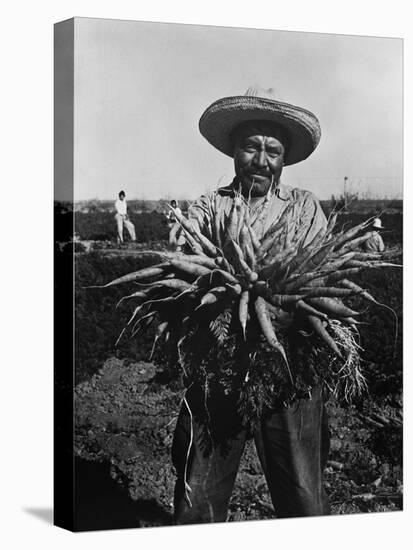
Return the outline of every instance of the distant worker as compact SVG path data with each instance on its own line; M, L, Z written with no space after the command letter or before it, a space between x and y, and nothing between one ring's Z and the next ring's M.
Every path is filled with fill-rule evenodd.
M368 227L366 231L371 231L373 228L372 234L369 239L364 242L362 246L365 252L383 252L385 249L385 245L380 232L385 228L382 226L382 222L380 218L375 218L373 222L372 227Z
M170 210L168 217L170 230L169 235L169 245L177 251L181 251L186 241L184 236L180 225L173 212ZM177 200L171 200L170 205L175 211L178 216L182 215L182 212L178 205Z
M115 217L117 224L117 240L119 244L123 244L123 227L125 227L128 231L132 241L136 241L136 236L134 224L129 220L127 202L125 198L125 192L120 190L118 199L115 203L116 214Z

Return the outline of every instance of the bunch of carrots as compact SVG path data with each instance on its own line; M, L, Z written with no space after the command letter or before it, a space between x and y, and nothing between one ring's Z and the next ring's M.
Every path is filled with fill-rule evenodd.
M398 266L388 261L398 253L391 249L383 254L361 252L359 246L372 235L368 230L372 218L348 230L335 231L337 212L331 214L326 228L321 229L310 243L304 243L306 233L291 235L287 222L291 206L287 206L262 239L258 239L250 221L250 205L241 195L235 194L229 214L222 219L218 214L218 196L210 205L212 216L210 225L202 232L197 225L171 208L186 237L188 253L147 251L141 254L149 254L155 258L156 264L109 282L105 287L134 282L139 285L138 290L121 300L134 300L136 307L124 331L130 329L133 336L156 320L157 328L153 349L162 337L166 342L177 329L183 339L190 329L209 330L220 313L229 309L237 316L238 328L243 339L248 340L250 323L255 323L268 344L282 359L291 378L286 352L279 338L281 332L295 324L303 332L315 337L341 359L345 360L345 350L335 341L337 323L350 327L357 327L359 313L344 304L343 300L357 295L369 302L379 304L371 294L351 280L362 270Z

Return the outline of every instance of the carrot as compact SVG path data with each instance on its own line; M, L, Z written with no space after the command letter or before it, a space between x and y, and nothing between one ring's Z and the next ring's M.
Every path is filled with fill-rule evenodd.
M211 305L217 302L218 300L217 296L214 294L209 292L203 296L201 300L201 303L194 309L197 310L204 306Z
M358 315L359 313L347 307L343 304L331 298L325 297L320 297L316 298L305 298L306 302L320 310L328 314L333 316L344 317L353 317Z
M287 220L288 216L292 209L292 205L290 203L284 210L281 215L273 226L266 232L259 248L256 253L257 259L260 260L265 256L268 251L273 245L277 239L282 235L286 228L285 224Z
M241 273L250 283L255 283L258 279L258 274L250 269L250 268L244 259L242 251L239 245L235 241L231 239L228 244L232 247L233 252L233 256Z
M158 313L157 311L152 311L148 313L139 318L135 323L132 329L132 336L135 336L138 330L140 323L141 325L144 321L146 326L149 326L154 319L155 317Z
M274 257L275 257L283 251L285 247L284 242L283 235L281 234L274 238L270 246L266 251L265 254L260 256L260 252L257 252L257 256L260 260L263 265L270 263Z
M249 292L248 290L244 290L241 294L238 310L240 323L242 328L244 340L246 340L246 327L248 316Z
M249 223L248 221L247 226L255 254L258 251L261 245L261 244L255 232Z
M334 243L329 241L320 247L318 251L313 254L307 262L306 265L307 270L312 271L321 267L321 266L328 256L332 251L334 247Z
M168 323L169 322L165 321L159 324L157 329L152 347L149 358L150 361L152 359L156 344L159 339L166 330L168 327Z
M383 259L384 253L372 252L373 253L355 252L353 258L356 261L368 261L381 260Z
M137 306L133 312L126 326L129 326L134 320L140 311L144 308L146 304L142 304L138 306Z
M227 289L225 286L215 286L217 287L213 287L209 292L217 295L221 295L226 293Z
M271 290L267 284L263 281L257 281L253 287L255 294L261 297L266 301L275 306L287 308L294 304L304 297L301 295L289 295L273 294Z
M239 204L237 204L237 216L238 220L237 233L237 238L240 234L240 232L244 226L244 223L246 211L246 206L242 198L241 198L239 202Z
M216 269L212 271L213 277L213 278L217 277L223 281L223 282L231 284L239 284L239 283L238 279L228 272L221 269Z
M241 294L242 290L242 288L240 284L233 284L227 283L226 287L231 291L234 296L238 296Z
M170 260L182 260L188 262L197 264L210 269L214 269L216 265L214 259L204 256L193 254L176 253Z
M168 262L169 263L163 263L155 266L144 268L140 270L133 272L121 277L114 280L104 285L97 285L85 287L83 288L106 288L120 284L128 282L144 280L145 279L159 276L164 274L167 269L172 265Z
M199 242L195 239L196 235L194 228L190 223L183 215L178 213L171 205L167 205L172 211L176 219L181 226L184 231L186 240L191 249L197 254L204 254L203 249Z
M219 300L219 296L226 293L228 289L224 286L218 286L220 287L215 287L213 288L202 297L199 308L200 307L205 305L209 305L215 303Z
M344 269L335 273L333 273L327 276L327 280L328 284L325 286L328 286L343 279L356 275L360 273L362 269L361 267L352 267L354 268L350 268Z
M271 287L275 292L275 290L280 291L285 281L288 277L291 270L291 264L296 256L296 254L293 250L289 255L285 257L283 262L281 262L279 268L275 271L273 275L269 281Z
M187 254L183 252L162 251L150 250L145 250L143 251L137 251L137 256L145 258L147 256L159 259L165 261L165 260L180 259L187 259L196 263L199 263L208 267L208 264L213 264L214 260L204 255L201 256L197 254Z
M262 279L267 280L271 278L276 275L281 266L285 265L291 257L295 255L296 251L295 247L290 247L276 257L275 259L273 258L271 263L264 263L264 267L259 271L259 277Z
M215 262L218 267L232 274L234 273L234 270L230 263L224 258L223 257L220 257L216 258Z
M218 253L217 249L209 239L199 231L195 230L196 231L197 239L201 245L203 249L209 256L216 257Z
M240 235L240 244L243 255L249 267L253 270L255 269L255 265L256 261L250 236L248 229L245 225L241 230Z
M149 294L152 289L147 289L146 291L144 290L140 290L128 295L121 298L116 305L117 309L123 301L126 300L134 298L135 299L146 300L149 295Z
M315 249L321 245L325 240L328 229L328 224L327 227L321 227L316 234L313 239L306 247L311 247Z
M343 266L347 264L350 260L352 260L355 254L354 252L349 252L351 253L344 254L343 256L331 261L327 261L327 263L323 266L322 270L325 271L335 271L339 269Z
M192 288L191 284L183 280L175 278L176 279L163 279L155 281L144 286L153 287L162 287L170 289L183 291Z
M237 238L238 221L237 208L237 200L234 198L229 215L228 219L227 219L225 231L226 235L226 241Z
M347 279L343 279L338 283L342 286L351 291L354 291L367 300L372 302L378 304L378 303L375 298L361 287L355 283Z
M218 197L219 197L218 191L216 191L214 197L214 207L213 230L213 236L216 243L219 249L223 248L222 247L221 234L220 224L219 209L219 204L218 206L219 201Z
M309 286L313 280L318 280L323 281L327 278L321 275L320 272L313 271L296 276L292 276L288 279L286 281L284 285L285 291L289 293L294 291L304 286ZM317 286L326 286L322 281Z
M192 275L198 277L204 275L210 274L211 270L203 266L199 265L183 260L172 260L170 264L173 268L179 271L188 275Z
M326 231L325 235L325 239L328 239L333 232L334 228L335 227L338 215L338 212L332 211L328 219Z
M256 260L252 245L249 243L247 243L245 249L245 255L247 263L252 270L256 272Z
M337 235L334 240L336 249L340 248L343 244L352 239L360 232L366 228L373 221L374 217L372 217L367 220L363 222L341 234Z
M320 297L324 297L343 298L353 296L360 293L354 289L347 288L329 287L302 287L297 291L301 294L305 295L305 298ZM359 286L361 293L362 290Z
M286 286L286 289L290 292L302 286L328 286L341 280L357 274L361 272L361 267L351 268L336 271L332 273L326 272L314 272L303 275L296 279Z
M316 316L308 315L307 319L310 325L314 331L321 339L328 346L340 357L342 357L341 353L336 344L334 340L327 331L324 327L322 321Z
M358 321L352 317L337 317L337 319L341 322L354 326L362 324L366 324L359 321Z
M244 257L246 257L245 255L245 251L246 245L249 241L249 234L248 230L245 225L240 229L239 236L239 244L241 248Z
M212 256L216 256L217 252L216 248L203 233L181 214L177 213L177 212L173 207L169 205L170 209L173 211L174 215L183 228L186 234L189 241L190 246L195 250L199 250L199 248L195 245L194 241L198 243L201 247L202 251Z
M376 261L364 262L352 260L352 261L348 262L347 266L350 268L370 269L374 268L391 267L404 267L400 264L395 264L386 262Z
M298 300L295 305L296 309L310 315L319 317L325 320L328 320L328 316L324 313L313 307L309 304L302 300Z
M307 269L307 264L310 260L313 255L318 248L324 236L324 230L322 227L319 231L311 243L301 250L296 259L292 263L290 271L294 273L302 274Z
M351 251L357 249L362 244L369 239L374 235L374 231L370 231L359 237L348 242L343 246L340 248L340 252L343 253Z
M202 255L204 254L202 246L200 245L188 231L183 228L185 236L186 241L193 252L198 255Z
M284 347L282 345L279 341L271 323L265 301L262 297L257 297L254 303L255 310L259 324L264 336L271 347L280 353L286 365L289 377L292 384L294 385L294 383L288 362Z

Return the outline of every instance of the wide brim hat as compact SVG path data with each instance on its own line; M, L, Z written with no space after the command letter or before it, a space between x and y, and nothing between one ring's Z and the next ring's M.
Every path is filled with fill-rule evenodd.
M295 164L307 158L315 149L320 141L321 133L319 121L313 113L303 108L275 99L273 88L266 90L255 88L249 88L245 95L226 97L212 103L205 111L199 120L199 128L201 133L211 145L230 157L234 157L234 147L231 135L240 124L248 121L259 120L272 122L283 127L288 137L288 146L284 160L285 165Z
M380 218L375 218L373 221L372 227L376 229L384 229L382 222Z

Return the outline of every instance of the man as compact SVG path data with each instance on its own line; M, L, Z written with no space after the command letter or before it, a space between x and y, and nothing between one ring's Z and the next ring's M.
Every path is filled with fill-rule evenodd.
M249 432L242 424L237 408L238 396L235 390L225 395L214 396L206 395L205 389L192 381L186 393L175 431L172 454L178 478L175 489L175 523L193 523L226 521L229 501L246 439L253 436L278 518L328 514L329 510L322 484L322 472L328 455L329 437L323 401L320 388L314 388L310 398L297 398L289 408L278 402L261 418L259 425ZM327 223L318 201L310 192L285 186L280 180L283 167L305 160L319 144L320 129L317 117L305 110L276 100L271 89L267 91L249 89L245 96L228 97L214 103L203 113L199 124L201 133L213 146L234 159L235 177L231 184L217 190L217 197L202 197L189 209L189 216L206 235L209 230L213 204L218 204L216 215L222 217L229 212L235 191L240 191L245 199L250 200L250 219L256 234L260 239L286 208L291 205L286 221L290 236L300 232L307 244ZM235 361L248 361L241 349ZM202 411L206 411L208 421L206 426L201 422Z
M186 241L181 228L174 214L171 210L168 214L169 225L170 229L169 236L169 243L171 247L177 251L181 251ZM176 200L171 200L170 204L174 210L174 211L179 217L182 213L182 212Z
M125 226L128 231L132 241L136 241L136 236L134 224L129 220L128 213L128 209L124 191L120 191L118 195L118 200L116 200L115 205L116 212L115 217L117 224L117 236L118 244L123 244L123 227Z
M368 240L364 241L362 247L363 251L368 252L384 252L385 248L385 245L380 233L384 228L380 218L375 218L373 221L372 228L375 229L374 230ZM365 230L369 232L371 231L371 227L369 227Z

